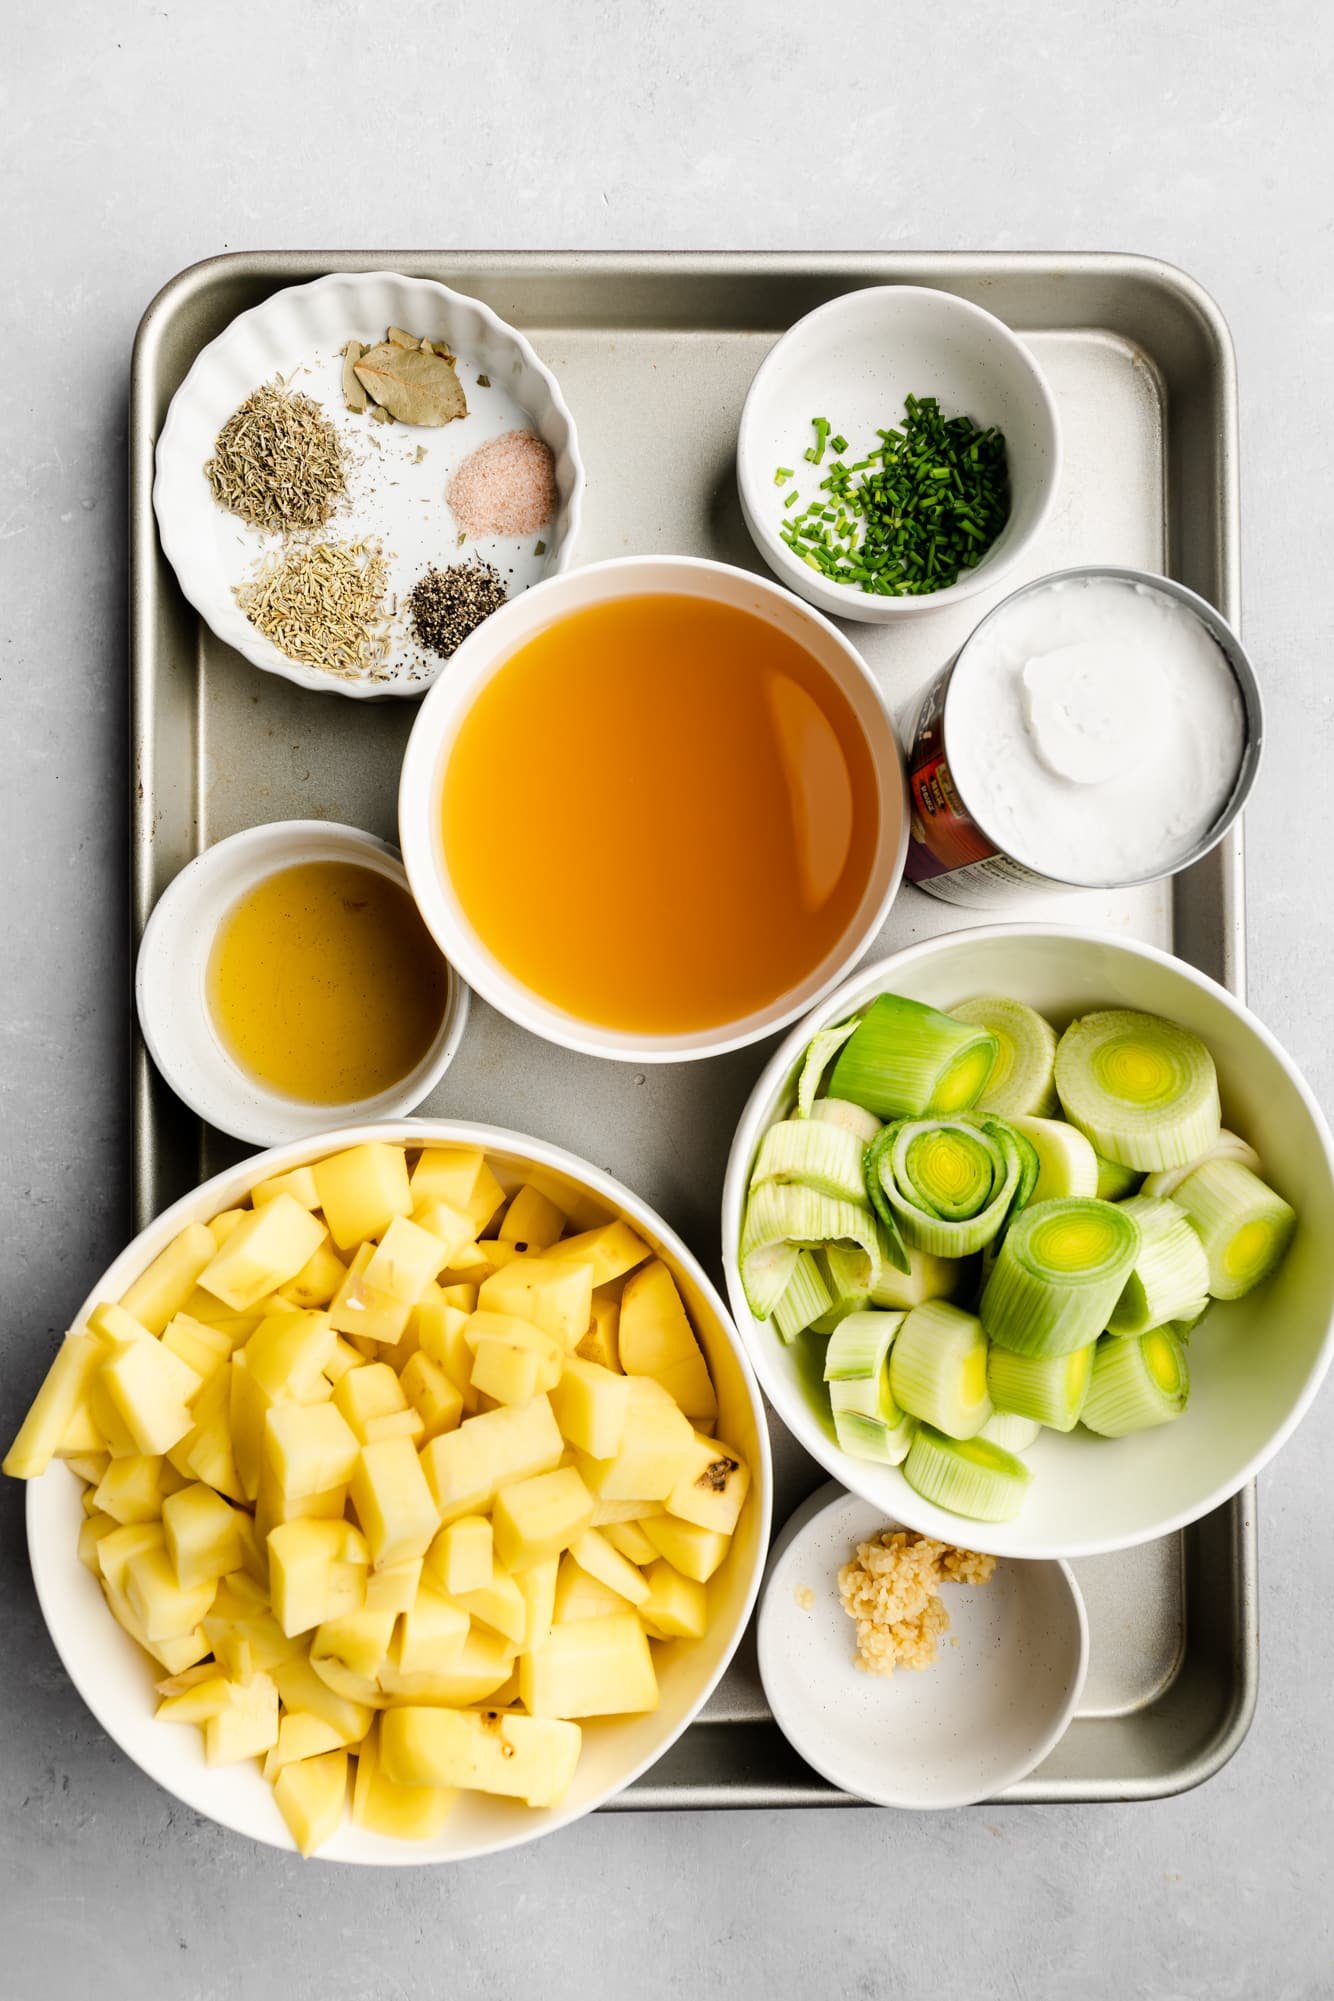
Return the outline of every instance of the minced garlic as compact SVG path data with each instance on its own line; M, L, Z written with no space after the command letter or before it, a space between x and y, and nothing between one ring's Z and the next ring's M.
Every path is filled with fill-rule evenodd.
M891 1675L897 1665L920 1671L934 1664L939 1638L949 1629L949 1615L939 1595L939 1585L948 1581L980 1585L989 1582L997 1562L993 1556L959 1549L908 1531L887 1530L875 1539L859 1544L855 1559L840 1568L838 1580L841 1603L857 1628L856 1665L868 1674Z

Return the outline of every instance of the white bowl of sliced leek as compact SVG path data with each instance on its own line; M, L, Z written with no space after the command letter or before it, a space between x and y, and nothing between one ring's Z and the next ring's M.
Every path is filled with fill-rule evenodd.
M848 1488L909 1528L1003 1556L1080 1556L1134 1546L1194 1522L1237 1492L1273 1457L1313 1401L1334 1352L1334 1141L1308 1085L1262 1023L1222 988L1184 963L1146 945L1062 927L1014 924L943 936L860 970L786 1038L759 1079L737 1129L724 1188L722 1227L727 1283L735 1317L768 1399L802 1445Z

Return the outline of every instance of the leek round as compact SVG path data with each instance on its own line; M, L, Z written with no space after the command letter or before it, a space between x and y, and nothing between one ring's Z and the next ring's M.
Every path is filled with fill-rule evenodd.
M1235 1159L1215 1158L1198 1167L1179 1184L1173 1200L1185 1212L1201 1241L1207 1262L1209 1295L1228 1301L1245 1295L1275 1272L1287 1251L1298 1218L1292 1207L1247 1167Z
M1262 1164L1260 1156L1248 1142L1227 1128L1221 1128L1206 1157L1210 1159L1230 1159L1238 1162L1258 1176L1261 1172ZM1181 1183L1204 1160L1198 1160L1186 1165L1163 1170L1146 1177L1140 1192L1147 1195L1173 1196Z
M1066 1118L1083 1132L1098 1153L1127 1167L1151 1172L1199 1160L1209 1151L1220 1130L1221 1114L1215 1065L1207 1047L1194 1033L1157 1016L1126 1010L1095 1011L1073 1022L1058 1043L1055 1071L1057 1089Z
M999 996L977 996L949 1010L955 1019L985 1029L995 1036L998 1046L995 1064L976 1108L1010 1118L1020 1115L1054 1117L1060 1112L1054 1081L1054 1064L1058 1037L1046 1019L1022 1002Z
M825 1070L835 1055L854 1033L861 1017L854 1017L847 1022L815 1034L807 1048L798 1082L796 1116L803 1119L810 1116Z
M844 1128L830 1123L807 1119L779 1121L764 1133L751 1177L752 1190L767 1182L800 1184L835 1199L860 1203L866 1200L864 1168L865 1144Z
M1087 1197L1033 1204L1014 1219L1003 1240L981 1297L980 1316L989 1338L1016 1353L1034 1356L1059 1355L1087 1346L1103 1331L1140 1250L1140 1227L1124 1208Z
M987 1386L987 1344L978 1317L939 1299L916 1308L905 1317L890 1352L890 1391L897 1406L954 1438L968 1438L978 1434L993 1413Z
M1043 1427L1039 1422L1008 1412L996 1410L978 1435L982 1440L995 1444L1012 1453L1021 1455L1029 1450L1041 1435Z
M854 1456L897 1465L906 1455L917 1425L893 1399L888 1362L889 1352L905 1316L900 1313L865 1311L847 1316L829 1341L824 1372L839 1446Z
M829 1083L829 1095L851 1100L883 1119L962 1111L973 1105L987 1085L997 1054L997 1040L988 1030L972 1027L919 1002L889 994L878 996L839 1052Z
M1138 1170L1126 1167L1099 1154L1095 1154L1097 1165L1097 1182L1094 1192L1099 1199L1117 1202L1141 1191L1146 1179ZM1171 1192L1164 1190L1155 1192Z
M1098 1157L1088 1139L1073 1126L1059 1119L1020 1115L1012 1118L1011 1124L1029 1140L1038 1157L1039 1171L1031 1199L1037 1201L1060 1198L1095 1196L1098 1192Z
M1189 1397L1189 1369L1184 1345L1170 1329L1158 1328L1138 1337L1105 1336L1098 1344L1081 1420L1087 1429L1105 1437L1119 1437L1175 1420L1185 1408Z
M872 1284L878 1277L884 1257L892 1252L887 1234L870 1208L822 1195L810 1188L794 1183L766 1182L750 1192L744 1220L739 1255L742 1283L750 1309L759 1320L767 1319L791 1281L801 1251L838 1243L853 1243L865 1253Z
M920 1496L943 1509L980 1521L1001 1522L1013 1519L1022 1506L1033 1473L1016 1454L993 1442L976 1436L963 1442L940 1434L929 1426L919 1426L902 1469L907 1481Z
M863 1146L870 1145L881 1129L881 1121L872 1114L850 1101L826 1097L816 1100L810 1110L811 1121L829 1123L843 1128L860 1140Z
M1141 1194L1121 1204L1122 1212L1133 1216L1140 1229L1141 1242L1132 1271L1107 1321L1108 1332L1125 1336L1143 1334L1153 1328L1189 1315L1208 1294L1210 1272L1203 1244L1184 1210L1172 1199Z
M790 1344L802 1332L823 1316L832 1306L832 1297L816 1258L812 1251L802 1250L798 1254L792 1276L782 1295L773 1308L773 1322L784 1342Z
M885 1222L897 1226L906 1245L940 1257L961 1258L975 1253L999 1234L1013 1212L1027 1201L1038 1174L1037 1155L1027 1140L1004 1121L984 1115L962 1114L896 1121L884 1129L864 1156L866 1186L872 1205Z
M1038 1356L1020 1355L993 1343L988 1354L988 1389L997 1412L1018 1416L1064 1433L1072 1430L1079 1420L1089 1387L1096 1344L1092 1344L1061 1354Z

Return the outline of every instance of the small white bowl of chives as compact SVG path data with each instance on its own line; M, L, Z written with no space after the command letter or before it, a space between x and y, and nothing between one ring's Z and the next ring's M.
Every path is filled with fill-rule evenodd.
M799 596L835 616L874 624L947 608L998 582L1025 554L1047 518L1059 477L1061 450L1057 411L1045 379L1022 339L990 313L954 295L928 288L885 285L841 295L801 319L776 343L755 376L743 408L736 453L742 510L757 547L772 571Z

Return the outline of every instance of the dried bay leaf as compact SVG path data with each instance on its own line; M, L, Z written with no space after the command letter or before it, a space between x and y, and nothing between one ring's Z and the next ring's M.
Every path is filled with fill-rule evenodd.
M387 330L386 339L388 343L403 349L413 349L425 344L419 338L392 324Z
M401 422L423 426L440 426L467 414L466 399L453 363L420 348L404 349L387 340L371 350L354 365L357 378L373 398Z
M368 397L355 372L356 364L365 352L360 341L352 339L347 342L344 352L342 375L342 390L347 408L354 413L364 413L368 407Z

